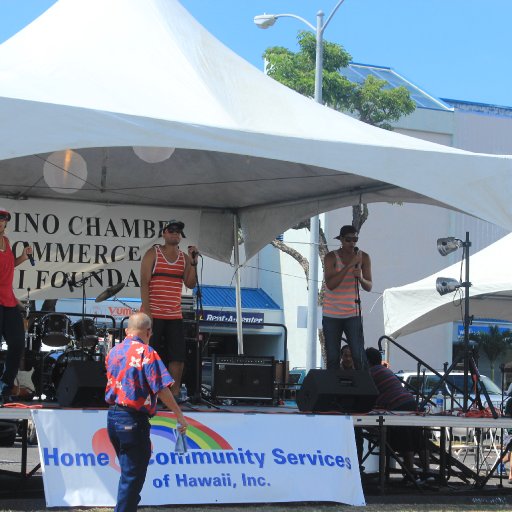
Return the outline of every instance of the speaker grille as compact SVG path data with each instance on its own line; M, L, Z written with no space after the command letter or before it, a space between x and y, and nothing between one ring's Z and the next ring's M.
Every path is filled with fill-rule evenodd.
M216 398L249 399L256 400L273 400L274 392L274 358L263 356L226 356L214 356L212 362L213 368L212 391L212 395Z
M372 409L378 394L377 388L368 372L363 370L310 370L305 378L301 388L297 393L296 400L299 411L316 412L324 412L333 411L349 413L354 412L368 412Z
M62 407L106 407L105 396L106 378L104 369L102 364L96 361L70 361L66 369L63 374L57 389L57 400Z

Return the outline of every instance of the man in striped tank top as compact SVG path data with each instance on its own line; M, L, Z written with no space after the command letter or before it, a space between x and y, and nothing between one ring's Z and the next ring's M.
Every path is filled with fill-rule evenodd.
M181 382L186 356L186 348L181 303L182 290L183 284L188 288L194 288L197 283L195 268L197 264L199 252L196 246L188 246L188 255L179 249L179 245L184 235L184 223L176 220L171 220L162 228L163 245L155 245L147 251L142 260L141 267L141 309L153 319L153 334L149 343L158 353L175 381L172 391L175 397L179 396Z
M364 341L362 323L358 301L359 297L359 287L368 292L372 289L371 261L369 255L356 247L358 236L354 226L346 225L340 229L340 235L335 238L341 241L341 246L338 250L330 252L325 256L324 265L324 277L326 288L324 298L322 323L326 349L326 369L340 369L340 351L342 336L345 335L347 343L350 347L355 369L367 369L366 356L364 350Z

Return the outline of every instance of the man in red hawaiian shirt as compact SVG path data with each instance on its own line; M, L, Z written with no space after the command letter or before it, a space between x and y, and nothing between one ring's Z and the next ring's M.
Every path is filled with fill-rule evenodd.
M107 381L105 400L110 406L107 418L107 426L109 437L115 449L121 470L115 512L127 512L136 511L141 498L140 493L144 483L151 452L150 431L149 419L156 414L157 397L177 416L179 431L184 434L188 425L169 388L175 383L156 351L148 345L151 334L151 320L146 314L139 312L130 316L126 330L126 338L109 352L106 359Z

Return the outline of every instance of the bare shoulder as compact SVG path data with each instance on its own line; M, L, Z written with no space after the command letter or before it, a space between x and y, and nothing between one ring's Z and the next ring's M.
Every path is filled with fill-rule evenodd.
M143 260L153 260L155 257L156 247L158 247L158 245L154 245L148 249L145 253L143 257Z
M335 252L336 251L331 251L327 253L324 258L324 261L332 261L336 259Z

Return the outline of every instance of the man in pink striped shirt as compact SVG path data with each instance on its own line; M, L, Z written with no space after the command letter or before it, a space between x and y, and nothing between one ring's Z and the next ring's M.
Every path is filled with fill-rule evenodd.
M159 354L175 381L172 391L176 398L179 394L180 387L186 356L186 350L181 303L182 290L183 284L188 288L194 288L197 283L195 268L197 264L199 252L196 246L188 246L188 255L179 249L179 245L184 235L184 223L173 219L163 227L162 234L164 241L163 245L157 244L147 251L142 260L141 267L141 292L142 310L153 319L153 333L150 344Z
M340 235L334 238L341 240L341 248L330 252L324 258L324 278L326 286L324 297L322 324L326 348L326 369L340 369L340 351L342 336L345 335L352 354L355 368L360 369L368 368L364 349L364 342L362 322L359 300L359 287L368 292L372 289L371 259L369 255L357 248L358 234L354 227L350 225L344 225L340 230Z

